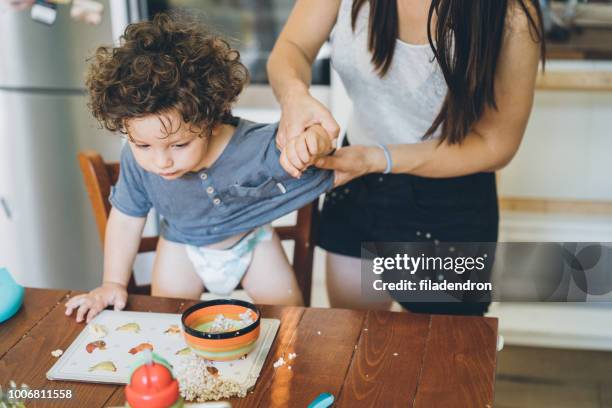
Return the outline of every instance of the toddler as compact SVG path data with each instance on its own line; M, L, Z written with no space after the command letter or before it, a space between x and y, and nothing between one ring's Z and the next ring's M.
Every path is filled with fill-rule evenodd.
M152 274L152 295L157 296L199 298L204 288L216 294L227 295L240 283L256 303L300 305L302 297L294 275L276 235L269 225L271 221L301 207L332 188L333 173L311 167L315 160L332 152L331 140L321 126L313 126L285 147L281 155L294 165L296 178L284 171L280 161L281 153L274 142L278 124L259 124L232 117L231 108L248 79L247 70L240 61L238 52L196 23L161 14L149 22L141 22L127 26L120 47L99 47L87 76L91 111L107 130L123 132L128 138L121 154L119 179L110 196L112 207L106 229L104 249L104 275L102 285L86 294L73 297L66 304L67 316L76 310L76 321L89 320L109 305L120 311L127 302L127 286L147 215L154 207L161 218L161 232Z

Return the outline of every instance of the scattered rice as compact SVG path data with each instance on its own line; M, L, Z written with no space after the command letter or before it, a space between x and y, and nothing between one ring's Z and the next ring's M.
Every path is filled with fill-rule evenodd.
M275 363L274 361L273 367L276 368L280 367L286 364L286 362L283 357L280 357Z
M289 353L288 356L289 360L292 360L296 358L297 356L297 354L295 353Z
M317 335L321 335L321 331L317 331Z
M178 381L181 395L187 401L203 402L213 400L235 397L244 397L247 392L240 384L234 381L223 378L218 372L211 362L196 355L182 357L178 362L175 371L175 376Z
M52 356L57 358L61 356L63 354L63 350L59 349L57 349L51 352L51 354Z
M392 356L396 356L400 355L396 352L392 354L394 355Z

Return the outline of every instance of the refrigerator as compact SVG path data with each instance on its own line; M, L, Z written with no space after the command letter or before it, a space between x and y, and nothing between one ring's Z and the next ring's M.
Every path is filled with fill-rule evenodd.
M101 129L88 111L84 77L88 59L98 45L114 43L129 20L128 1L105 0L103 21L97 26L71 20L68 6L59 5L56 23L47 25L33 21L28 11L18 12L0 8L0 266L6 266L18 282L26 286L84 290L98 286L102 277L102 251L92 211L76 159L78 150L92 149L101 153L106 160L118 160L122 142L121 138Z

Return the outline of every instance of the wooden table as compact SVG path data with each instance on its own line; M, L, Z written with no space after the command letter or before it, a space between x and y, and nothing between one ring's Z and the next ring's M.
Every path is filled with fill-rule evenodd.
M231 400L232 407L304 407L322 392L331 392L336 398L335 407L493 407L496 354L497 320L492 318L436 316L391 312L369 312L338 309L262 306L262 316L281 319L281 325L254 391L242 399ZM63 290L28 289L23 307L14 318L0 325L0 384L5 388L11 380L29 385L30 389L70 389L74 397L70 400L27 400L27 407L88 407L118 406L124 403L123 386L53 381L46 380L46 373L56 360L50 353L56 349L66 350L84 326L65 316L63 304L69 296L76 294ZM127 310L178 313L196 302L145 296L130 296ZM275 370L271 363L290 352L297 353L297 358L291 361L292 371L284 367Z

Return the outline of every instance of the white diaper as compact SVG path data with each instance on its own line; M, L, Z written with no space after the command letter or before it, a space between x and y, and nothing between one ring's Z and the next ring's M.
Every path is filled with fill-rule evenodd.
M269 224L253 230L242 238L231 247L226 249L215 249L186 245L187 253L189 258L194 266L196 271L201 278L207 290L217 295L224 296L231 294L233 290L237 287L245 274L251 262L254 248L261 242L270 240L272 236L272 228Z

